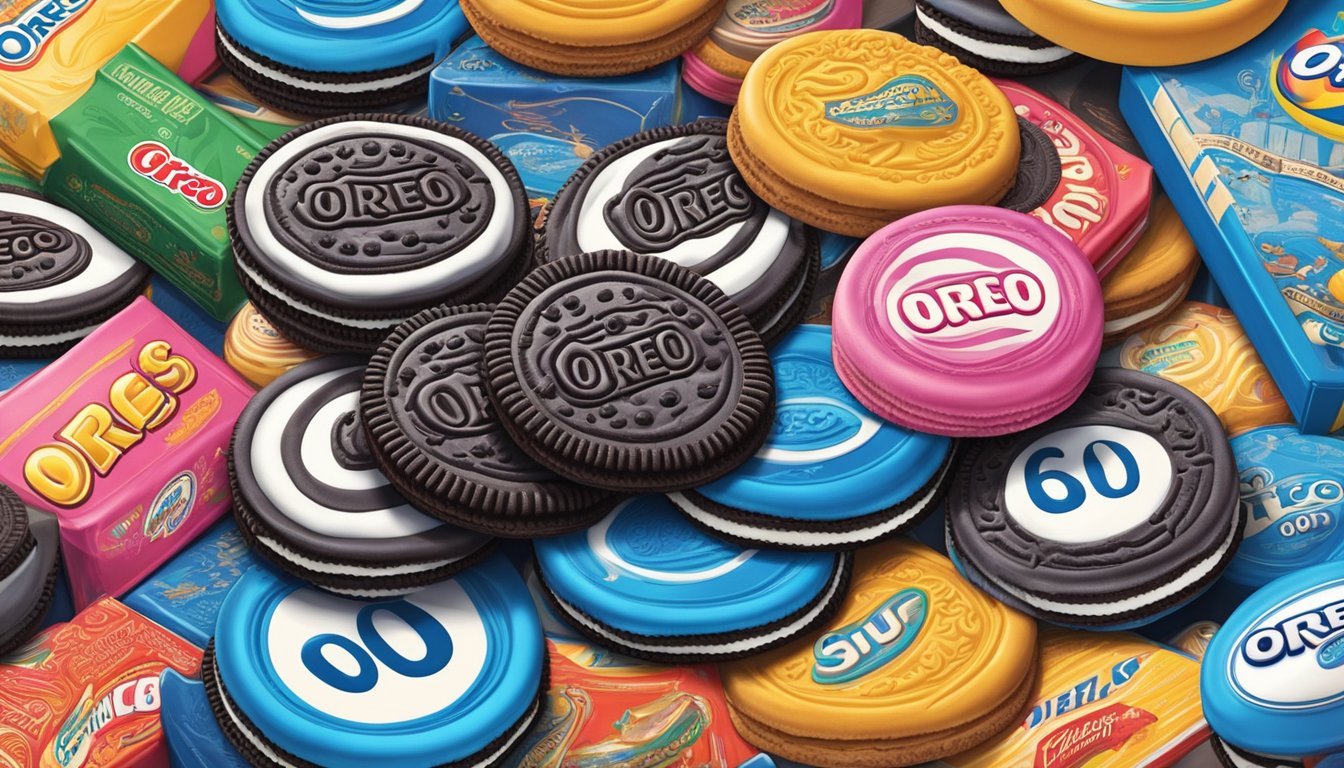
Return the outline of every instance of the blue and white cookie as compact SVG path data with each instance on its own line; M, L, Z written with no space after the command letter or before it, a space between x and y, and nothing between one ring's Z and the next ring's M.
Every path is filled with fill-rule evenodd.
M358 413L358 395L364 370L361 358L326 357L297 366L260 391L243 411L235 428L229 466L237 525L249 544L280 569L332 592L369 597L401 594L444 579L484 558L492 539L483 534L467 531L426 515L398 494L374 461Z
M248 91L270 107L305 115L328 115L393 106L425 94L431 70L471 30L454 0L220 0L216 4L216 47L221 63Z
M233 746L254 766L365 768L376 765L403 768L482 768L499 764L536 719L547 676L545 646L539 621L521 577L501 554L455 577L394 600L366 601L332 596L260 567L241 579L222 607L216 635L203 660L203 676L219 726Z
M832 367L830 327L805 324L786 335L771 352L777 390L773 429L764 446L747 462L728 476L694 490L671 494L669 498L696 523L717 535L743 544L789 549L848 549L907 531L936 505L945 487L953 449L951 438L922 434L888 423L872 414L845 389Z
M544 589L558 610L576 629L600 644L638 658L667 663L721 661L754 655L778 646L833 616L846 592L853 557L848 553L792 552L746 549L706 534L692 525L661 495L642 495L624 502L598 524L585 531L534 542Z
M1200 691L1206 720L1218 736L1219 758L1228 766L1292 766L1303 758L1344 751L1344 596L1344 562L1334 561L1308 567L1270 582L1235 610L1214 636L1203 659Z
M1321 562L1344 559L1344 529L1340 524L1344 507L1344 441L1331 437L1302 434L1296 427L1282 425L1256 428L1230 440L1240 474L1241 511L1246 529L1236 555L1226 571L1225 579L1251 591L1279 577Z

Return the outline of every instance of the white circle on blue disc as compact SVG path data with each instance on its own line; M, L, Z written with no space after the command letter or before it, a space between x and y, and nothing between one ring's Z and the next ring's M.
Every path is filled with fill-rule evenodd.
M350 599L325 593L262 566L249 571L231 591L220 610L215 645L217 664L227 693L256 729L285 751L310 762L340 768L385 764L427 766L453 762L476 754L506 733L535 704L545 650L539 619L522 579L501 554L452 578L400 598L379 600Z
M1237 608L1212 638L1201 667L1201 696L1207 721L1229 743L1251 752L1292 756L1326 754L1344 749L1344 644L1344 562L1334 561L1309 567L1268 583Z
M1230 441L1238 465L1241 514L1245 521L1243 539L1224 577L1244 586L1259 587L1274 579L1313 564L1344 558L1344 530L1340 524L1344 508L1344 439L1303 434L1294 426L1270 426L1243 433Z
M694 526L662 495L644 495L622 502L602 521L586 531L537 540L534 545L543 578L555 595L603 624L631 634L668 636L732 632L761 626L799 611L817 598L831 583L840 556L833 553L793 552L747 549L711 536Z
M776 380L776 414L771 434L756 455L729 475L694 490L710 500L733 508L790 519L828 521L859 517L894 507L911 498L933 478L947 458L952 444L950 438L911 431L883 421L861 405L844 387L833 368L830 327L804 324L790 332L770 351Z
M1145 432L1100 424L1065 428L1043 435L1018 453L1008 471L1004 491L1005 506L1012 519L1037 538L1071 544L1082 544L1103 541L1145 524L1165 503L1175 475L1168 451L1160 441Z

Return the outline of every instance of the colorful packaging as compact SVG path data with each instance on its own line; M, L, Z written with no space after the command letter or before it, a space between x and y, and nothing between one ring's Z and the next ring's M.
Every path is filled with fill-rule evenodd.
M1040 637L1040 670L1024 721L980 747L935 764L947 768L1130 768L1134 766L1170 766L1204 741L1209 733L1202 716L1199 692L1199 663L1189 657L1133 635L1071 631L1042 625Z
M120 596L216 520L230 503L225 459L234 423L253 390L220 360L142 297L138 299L68 352L3 396L0 420L0 480L15 489L29 505L52 512L60 521L64 559L77 609L103 595Z
M226 594L242 575L259 561L246 545L231 516L226 516L135 588L123 599L126 605L203 649L214 633L217 614Z
M152 768L168 765L160 721L160 675L166 668L194 676L200 668L201 651L112 599L102 599L83 610L70 622L52 627L25 646L0 661L0 768L95 768L117 766Z
M563 768L577 766L696 766L700 768L735 768L758 753L738 736L730 721L718 672L712 665L673 667L649 664L620 656L587 643L547 640L550 663L550 685L545 702L546 708L506 765L512 768Z
M450 54L431 74L428 114L435 119L449 122L492 141L514 162L530 196L550 198L592 152L640 131L673 124L677 118L681 82L677 62L667 62L642 73L610 78L585 78L551 75L517 64L487 46L479 37L473 37Z
M185 63L188 69L198 69L201 57L213 58L213 40L197 38L197 31L212 18L210 0L13 0L0 4L0 126L0 146L30 174L40 177L60 154L48 123L85 92L96 70L130 41L143 45L145 52L173 71Z
M43 192L52 200L76 210L122 248L151 266L221 321L228 321L245 299L236 278L227 230L225 208L229 194L251 159L266 143L266 138L210 102L132 44L101 68L86 94L50 122L62 154L43 180Z
M1336 3L1293 2L1267 31L1237 50L1214 59L1177 68L1126 68L1122 84L1121 107L1208 265L1305 432L1321 434L1344 428L1344 204L1344 182L1338 171L1344 160L1344 111L1338 72L1344 63L1344 20Z

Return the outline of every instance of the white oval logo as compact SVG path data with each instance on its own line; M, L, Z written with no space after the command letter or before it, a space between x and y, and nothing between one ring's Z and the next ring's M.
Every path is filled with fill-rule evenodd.
M1253 621L1236 640L1227 669L1228 679L1238 695L1254 704L1273 709L1293 710L1320 707L1344 700L1344 623L1344 578L1315 586L1282 601Z

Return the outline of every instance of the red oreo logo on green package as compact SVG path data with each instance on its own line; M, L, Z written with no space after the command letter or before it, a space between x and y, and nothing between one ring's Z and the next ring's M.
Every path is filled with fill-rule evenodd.
M184 160L174 155L170 149L156 141L144 141L134 146L128 154L127 162L135 173L185 198L202 210L212 210L221 207L227 198L227 190L221 182L196 169Z

